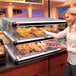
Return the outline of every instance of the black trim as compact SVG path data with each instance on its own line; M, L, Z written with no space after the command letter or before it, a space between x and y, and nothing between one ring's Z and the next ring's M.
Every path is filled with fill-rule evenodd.
M16 22L13 22L12 25L12 27L16 27L17 26Z
M34 25L45 24L62 24L66 23L67 24L66 22L52 22L40 23L19 23L13 22L12 25L12 27L16 27L18 23L20 25L18 26L30 25Z
M45 38L33 40L21 42L14 41L14 45L16 45L28 43L34 42L47 40L51 39L55 39L52 37L48 37L50 38Z

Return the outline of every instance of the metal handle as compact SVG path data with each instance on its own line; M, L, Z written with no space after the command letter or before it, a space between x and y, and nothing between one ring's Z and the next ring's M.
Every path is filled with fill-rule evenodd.
M62 66L64 66L64 62L63 64L59 64Z
M35 76L37 76L37 74L32 75Z

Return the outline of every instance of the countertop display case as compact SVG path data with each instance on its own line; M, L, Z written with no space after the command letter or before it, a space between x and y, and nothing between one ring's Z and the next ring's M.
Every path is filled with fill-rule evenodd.
M67 24L65 20L61 20L50 18L19 18L21 19L17 18L4 18L3 21L4 28L5 32L4 30L4 35L9 39L9 43L6 45L5 46L5 47L9 54L15 64L18 64L31 61L32 60L34 60L45 57L49 55L50 57L50 53L53 52L60 50L58 47L59 44L57 39L55 39L52 37L43 33L40 29L39 31L39 28L46 30L50 32L58 32L58 30L55 30L51 28L55 25L65 25Z

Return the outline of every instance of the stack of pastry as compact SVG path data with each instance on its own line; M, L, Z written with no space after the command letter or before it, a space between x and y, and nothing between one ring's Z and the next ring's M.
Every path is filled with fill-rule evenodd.
M39 30L35 27L31 27L31 28L20 29L16 29L16 32L21 35L25 37L30 37L32 34L36 36L40 36L43 35L43 32Z
M24 29L16 29L16 32L21 35L25 37L30 37L31 36L30 31L30 29L26 28Z
M31 33L37 36L39 36L43 35L42 31L39 30L35 27L31 27Z

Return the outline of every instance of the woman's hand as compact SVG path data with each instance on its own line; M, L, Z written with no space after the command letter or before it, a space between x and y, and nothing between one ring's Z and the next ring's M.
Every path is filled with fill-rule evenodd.
M67 49L67 46L65 45L58 45L58 49L59 47L62 51L63 50Z
M36 28L39 30L45 34L47 33L44 32L46 31L40 28Z

